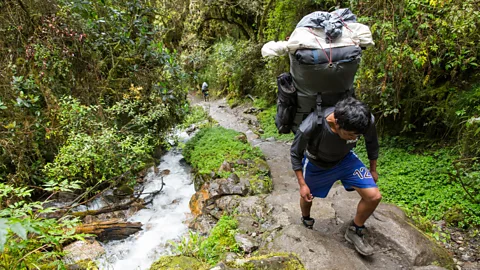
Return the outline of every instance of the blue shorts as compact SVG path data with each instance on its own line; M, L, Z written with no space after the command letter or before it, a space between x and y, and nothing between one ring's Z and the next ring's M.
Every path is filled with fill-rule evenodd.
M316 166L310 162L306 156L304 157L302 162L303 166L303 175L306 183L310 190L311 194L315 197L325 198L333 185L337 180L341 180L344 187L347 191L351 191L355 190L354 187L359 188L373 188L377 186L370 172L352 150L340 163L329 169L323 169Z

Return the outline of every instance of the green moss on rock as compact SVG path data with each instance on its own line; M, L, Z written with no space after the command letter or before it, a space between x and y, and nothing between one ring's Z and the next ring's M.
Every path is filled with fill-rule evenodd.
M229 264L230 267L238 268L248 270L303 270L305 269L302 263L296 254L290 253L271 253L266 255L256 256L245 259L237 260Z
M185 256L163 256L154 263L150 268L150 270L173 270L194 269L203 270L210 269L208 265L194 258Z

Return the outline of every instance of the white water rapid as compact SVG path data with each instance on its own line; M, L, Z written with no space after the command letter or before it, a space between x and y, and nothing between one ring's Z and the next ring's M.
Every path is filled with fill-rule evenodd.
M132 216L128 221L133 222L141 222L143 225L143 230L136 234L124 240L118 241L110 241L104 245L106 253L98 262L101 270L140 270L147 269L162 255L171 254L168 243L172 240L177 240L188 231L185 221L190 212L189 207L189 202L191 197L195 192L190 173L190 168L181 161L183 157L179 151L173 150L163 156L158 167L159 171L170 170L168 175L163 176L163 181L165 185L162 192L155 197L152 203ZM144 193L149 193L161 189L162 179L152 171L146 177ZM185 136L181 136L185 140Z

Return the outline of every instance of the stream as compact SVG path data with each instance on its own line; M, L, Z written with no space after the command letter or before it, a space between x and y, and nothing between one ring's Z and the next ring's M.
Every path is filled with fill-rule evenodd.
M161 159L158 171L170 170L170 173L162 176L154 173L153 167L149 172L145 178L144 187L144 193L151 193L160 190L164 184L162 192L155 197L152 203L129 218L128 221L133 222L141 222L143 230L135 234L124 240L116 241L109 241L103 245L106 252L97 262L100 268L106 270L124 270L149 269L153 262L163 255L167 255L172 253L171 241L179 239L188 232L188 228L185 222L190 211L189 206L190 199L195 192L189 166L184 161L180 150L174 149L166 153ZM186 132L178 135L180 140L187 141L189 138ZM142 199L149 195L142 195Z

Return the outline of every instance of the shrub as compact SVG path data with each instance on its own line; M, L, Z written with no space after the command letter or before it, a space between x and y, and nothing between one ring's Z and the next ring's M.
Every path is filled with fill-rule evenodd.
M48 213L53 212L53 208L44 208L40 202L34 202L30 203L26 201L31 195L32 190L25 188L16 188L10 185L0 183L0 267L4 269L14 270L19 269L60 269L65 267L61 259L63 255L62 250L63 244L76 240L82 240L82 235L75 235L75 227L79 220L66 218L58 219L50 219L41 217Z

